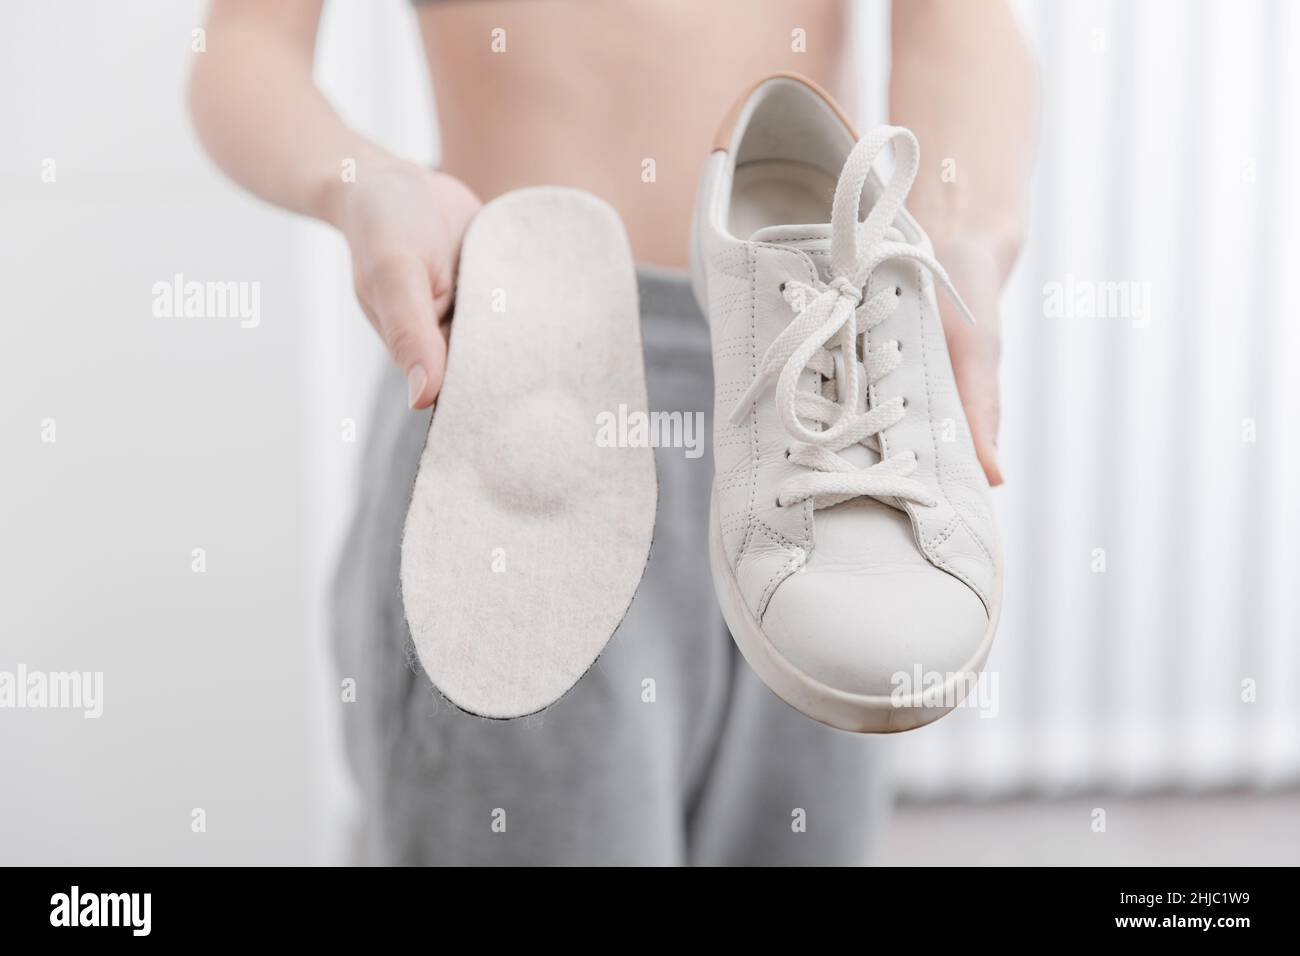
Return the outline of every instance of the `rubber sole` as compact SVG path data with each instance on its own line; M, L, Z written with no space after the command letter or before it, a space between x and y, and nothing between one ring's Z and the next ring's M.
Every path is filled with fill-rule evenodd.
M995 601L985 635L975 655L941 687L900 698L852 694L832 688L794 666L771 644L741 596L722 543L715 495L711 501L709 541L710 563L718 601L731 635L748 664L767 687L793 708L822 723L841 730L860 733L894 733L918 728L934 722L957 707L965 698L970 687L965 676L982 672L997 628L1001 602L1001 564L995 588ZM928 707L924 702L937 696L949 704Z

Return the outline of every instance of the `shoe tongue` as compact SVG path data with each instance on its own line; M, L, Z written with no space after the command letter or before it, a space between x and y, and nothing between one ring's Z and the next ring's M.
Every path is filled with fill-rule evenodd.
M750 238L750 242L762 242L806 251L817 267L821 281L829 281L830 255L832 228L830 223L813 224L788 224L763 227L753 233ZM905 236L895 224L885 231L884 238L896 242L906 242Z
M752 234L749 241L767 243L800 250L808 253L818 268L820 280L829 281L831 237L831 225L827 223L819 224L789 224L763 227Z

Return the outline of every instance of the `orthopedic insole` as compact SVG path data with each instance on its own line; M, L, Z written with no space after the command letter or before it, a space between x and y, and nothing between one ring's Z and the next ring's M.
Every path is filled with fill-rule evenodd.
M606 447L598 421L647 411L635 273L625 232L614 210L595 197L575 189L540 187L511 192L486 205L472 222L463 243L447 369L417 473L402 540L401 586L405 612L419 660L439 691L461 709L486 717L511 718L536 712L558 699L588 670L624 618L647 562L658 499L652 447Z

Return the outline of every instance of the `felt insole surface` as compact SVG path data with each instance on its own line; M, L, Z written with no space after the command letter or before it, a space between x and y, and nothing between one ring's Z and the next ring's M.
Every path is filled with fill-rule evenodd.
M597 442L599 416L647 412L635 272L623 227L611 207L582 191L543 186L509 193L486 205L472 223L463 244L447 371L419 466L402 541L401 586L408 624L420 661L434 685L458 707L486 717L507 718L534 713L560 698L590 667L625 616L647 562L658 494L651 447L603 447Z

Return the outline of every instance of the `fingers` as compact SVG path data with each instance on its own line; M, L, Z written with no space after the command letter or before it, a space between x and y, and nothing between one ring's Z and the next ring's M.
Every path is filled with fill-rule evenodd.
M935 246L939 259L944 263L952 280L977 317L977 325L968 325L944 297L940 297L940 310L957 387L970 429L976 454L991 487L999 485L1005 481L998 462L998 432L1000 420L1000 391L998 375L1001 353L999 303L1001 280L996 257L988 243L969 239L953 239Z
M1000 410L997 356L984 350L954 350L952 357L955 379L970 429L976 454L991 487L1001 485L1004 480L998 460L998 433L1000 422Z
M393 256L380 261L359 284L359 293L394 362L407 380L409 405L413 409L427 408L432 404L441 387L446 363L447 341L439 325L439 318L449 306L451 295L450 281L433 282L423 261L415 257Z

